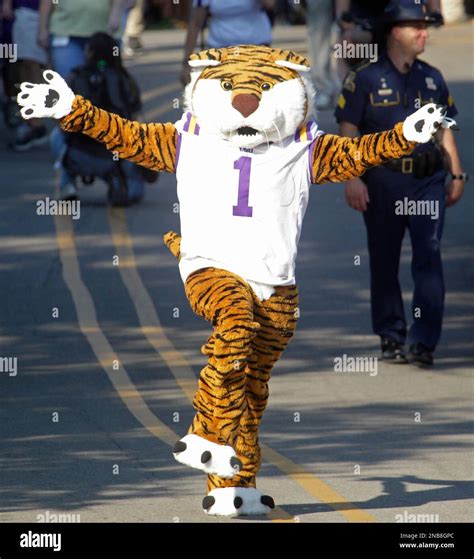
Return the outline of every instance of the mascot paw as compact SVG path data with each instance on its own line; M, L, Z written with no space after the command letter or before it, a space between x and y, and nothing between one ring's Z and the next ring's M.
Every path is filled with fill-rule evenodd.
M176 460L181 463L205 472L208 474L214 474L222 478L232 478L239 472L242 467L241 461L236 457L234 449L231 446L216 444L194 434L188 434L176 443L173 449L173 454Z
M430 103L425 105L411 115L406 118L403 124L403 134L406 140L421 143L425 143L431 140L440 127L447 128L456 128L456 122L452 119L445 117L446 111L446 107L438 104Z
M255 488L251 487L225 487L212 490L203 500L202 504L204 512L209 515L230 516L259 515L267 514L273 509L275 505L272 497L263 494Z
M22 108L20 112L24 119L39 118L54 118L59 119L67 115L71 110L75 96L63 78L57 73L51 70L45 70L42 75L47 84L35 84L27 82L23 82L20 86L20 92L17 97L17 102Z

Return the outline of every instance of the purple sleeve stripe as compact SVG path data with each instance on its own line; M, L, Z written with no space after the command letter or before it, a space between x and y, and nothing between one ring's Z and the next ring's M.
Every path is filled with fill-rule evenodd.
M183 128L184 131L188 132L190 127L191 119L192 116L190 112L189 111L186 115L187 119Z
M314 139L311 130L312 126L312 122L311 121L307 123L306 128L307 139L311 141Z
M195 129L195 135L199 135L200 129L199 125L196 122Z

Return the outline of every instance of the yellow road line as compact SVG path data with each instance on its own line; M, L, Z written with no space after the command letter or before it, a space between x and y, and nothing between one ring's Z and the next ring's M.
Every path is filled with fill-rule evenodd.
M150 432L168 445L173 445L179 437L170 428L155 416L134 386L124 365L120 363L118 370L112 370L112 362L119 359L99 326L92 296L82 279L76 249L72 221L69 216L55 216L56 234L62 266L64 280L71 293L75 307L80 329L86 338L101 365L126 406L136 419Z
M192 402L197 388L197 379L192 369L182 355L173 345L165 333L155 309L155 305L141 279L136 263L131 238L127 229L125 212L119 208L108 208L107 213L113 241L119 257L119 270L124 284L129 292L141 326L141 330L150 344L162 358L166 364L172 371L179 386L183 391L188 399Z
M163 358L178 383L182 388L188 398L192 402L196 388L196 380L191 368L184 357L180 354L166 334L160 322L152 301L139 275L133 249L133 240L128 231L125 212L121 209L108 209L108 215L111 232L120 263L125 262L125 266L119 265L120 273L135 307L142 330L152 346ZM290 477L307 492L322 502L326 503L350 521L355 522L374 522L375 518L369 514L357 508L351 503L312 473L306 471L300 466L266 445L261 445L264 459L275 466Z

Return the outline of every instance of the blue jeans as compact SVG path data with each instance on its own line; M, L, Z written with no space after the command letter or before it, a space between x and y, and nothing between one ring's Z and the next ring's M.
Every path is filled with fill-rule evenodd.
M55 36L53 35L51 39L51 53L53 69L66 79L74 68L85 63L85 48L88 38L78 37L70 37L67 45L63 46L54 46L54 42ZM64 138L64 133L57 127L51 135L50 142L52 153L56 164L60 165L61 171L60 178L60 190L70 183L74 184L74 178L66 172L60 162L66 148Z
M67 172L62 164L62 159L66 151L65 134L58 126L52 130L50 137L50 148L55 164L55 168L60 168L60 180L59 187L61 191L67 184L75 184L74 177Z

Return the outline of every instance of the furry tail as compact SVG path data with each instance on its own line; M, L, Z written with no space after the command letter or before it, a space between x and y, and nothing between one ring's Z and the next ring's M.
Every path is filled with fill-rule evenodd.
M180 235L172 231L170 231L164 235L163 238L166 245L171 252L179 261L180 257L180 247L181 239Z

